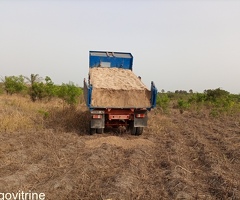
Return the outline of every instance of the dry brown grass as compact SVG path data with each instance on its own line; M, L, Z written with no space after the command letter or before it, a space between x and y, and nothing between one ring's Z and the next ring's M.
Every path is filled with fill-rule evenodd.
M88 123L88 112L84 106L80 105L76 108L63 107L62 102L56 99L49 102L41 102L33 103L24 97L14 96L0 96L0 139L1 143L0 150L0 192L16 192L20 190L26 191L45 192L47 199L69 199L73 200L78 199L183 199L240 199L240 130L239 126L240 120L239 116L213 119L206 113L185 112L181 115L178 110L171 110L168 115L162 115L160 111L154 109L149 115L149 125L145 130L142 136L137 137L124 133L116 135L112 132L90 136L86 134Z
M45 130L47 127L51 129L65 131L82 131L86 129L87 125L84 121L88 122L87 121L88 115L86 107L82 104L80 104L76 107L70 107L65 104L59 99L54 99L50 101L46 101L32 102L29 98L17 95L0 95L0 131L3 132L26 131L30 131Z
M34 123L37 121L41 121L42 116L38 113L38 109L44 109L42 108L44 104L36 104L32 103L29 99L19 96L13 95L11 96L4 95L0 96L0 131L3 132L11 132L24 130L26 131L39 128L38 124Z

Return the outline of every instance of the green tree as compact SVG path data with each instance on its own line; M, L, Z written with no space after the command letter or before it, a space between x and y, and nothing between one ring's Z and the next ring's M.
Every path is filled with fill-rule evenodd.
M224 98L228 97L230 93L227 91L223 90L219 88L215 89L209 89L204 91L204 92L206 95L206 100L212 101L216 101L218 99Z
M56 96L57 91L57 87L55 86L53 81L52 81L50 77L46 76L45 81L45 86L44 91L45 89L45 95L49 100L53 97Z
M24 81L24 77L21 75L19 76L5 76L5 78L3 80L4 85L4 89L6 92L6 93L11 95L15 93L19 93L26 89L26 86Z
M44 84L41 82L39 82L43 79L37 74L31 74L30 78L26 77L24 78L27 79L30 84L29 93L30 96L32 101L34 102L38 99L40 99L41 100L44 96Z
M156 102L157 106L161 107L164 112L167 112L169 107L169 104L170 100L167 94L163 93L158 93L157 97L157 101Z
M31 85L31 87L34 83L39 82L42 80L41 76L40 78L38 74L31 74L30 77L31 78L29 78L25 76L24 78L27 80L28 80L28 81Z
M181 114L190 107L190 106L189 102L186 101L182 99L179 99L178 102L178 107Z
M64 100L67 104L72 105L76 104L78 102L78 98L82 93L82 89L74 85L75 84L71 82L67 84L65 84L63 83L59 88L58 93L58 97Z
M33 84L31 88L30 93L30 94L32 101L36 101L37 99L42 100L45 96L45 86L43 82L37 82L33 83Z

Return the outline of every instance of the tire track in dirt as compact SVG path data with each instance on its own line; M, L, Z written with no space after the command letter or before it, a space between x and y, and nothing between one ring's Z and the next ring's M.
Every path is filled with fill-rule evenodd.
M232 167L233 168L237 169L237 166L230 162L223 159L227 151L226 143L222 138L222 136L217 136L215 130L219 125L217 121L213 123L206 120L199 119L194 116L189 116L185 117L179 116L173 120L177 123L182 135L185 139L185 144L190 147L187 149L191 152L189 155L189 160L192 161L193 169L196 169L194 175L198 180L201 180L201 184L199 186L204 194L209 193L209 197L214 195L216 199L223 199L230 198L235 199L235 194L239 195L239 188L237 182L240 177L235 173L230 174L226 172L231 172ZM222 127L222 131L226 130ZM189 153L185 151L186 155Z
M153 152L154 158L154 162L155 180L160 183L162 188L164 192L164 196L160 196L164 199L194 199L196 195L196 191L193 190L193 183L189 178L189 174L191 174L190 169L184 163L184 159L180 154L179 150L182 144L181 137L179 137L179 132L177 126L171 122L171 118L167 117L163 117L159 118L159 117L152 116L150 127L155 125L159 126L160 130L152 133L148 133L150 137L153 135L154 140L156 143L155 148Z
M112 185L109 187L108 193L104 192L103 195L104 199L156 199L160 196L163 196L163 190L156 190L163 185L154 180L156 179L156 170L154 163L154 159L153 153L155 144L149 140L144 138L140 138L125 136L118 137L112 136L105 137L98 137L92 140L86 141L86 145L90 144L90 148L94 152L89 158L90 163L95 163L94 169L95 173L100 173L99 169L103 168L104 163L108 163L114 174L110 173L110 177L103 180ZM97 140L101 143L99 145L93 146L91 144L96 143ZM104 157L98 153L105 150ZM114 138L110 142L109 138ZM111 161L105 161L109 159L112 158ZM109 155L109 152L112 152L112 155Z

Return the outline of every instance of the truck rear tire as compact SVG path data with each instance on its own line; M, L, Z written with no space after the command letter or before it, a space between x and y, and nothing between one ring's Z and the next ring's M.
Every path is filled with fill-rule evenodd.
M143 127L136 127L136 135L142 135L143 131Z
M91 121L89 124L89 134L92 135L96 133L96 128L91 128Z
M131 133L132 135L136 135L136 127L132 127L131 129Z
M132 135L136 135L136 127L134 127L134 122L130 122L129 126L129 130L131 134Z
M90 135L92 135L96 133L96 129L94 128L90 128L90 132L89 130Z
M97 128L97 130L96 130L98 134L100 134L104 133L104 129L102 128Z

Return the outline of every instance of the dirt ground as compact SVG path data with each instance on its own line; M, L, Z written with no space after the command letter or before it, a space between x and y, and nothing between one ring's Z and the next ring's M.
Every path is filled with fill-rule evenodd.
M77 120L71 127L64 123L57 122L57 118L47 121L45 128L37 130L1 131L0 138L1 143L0 150L0 192L32 191L45 193L46 199L55 200L63 200L68 199L72 200L83 199L102 200L163 199L240 199L240 117L211 118L208 114L201 113L187 112L180 114L178 110L172 110L168 115L162 115L160 111L154 109L149 115L149 126L144 131L143 136L134 136L117 130L113 130L103 134L87 135L86 127L87 119L85 111L76 111L75 117L71 120ZM68 114L64 111L54 114L59 117Z

